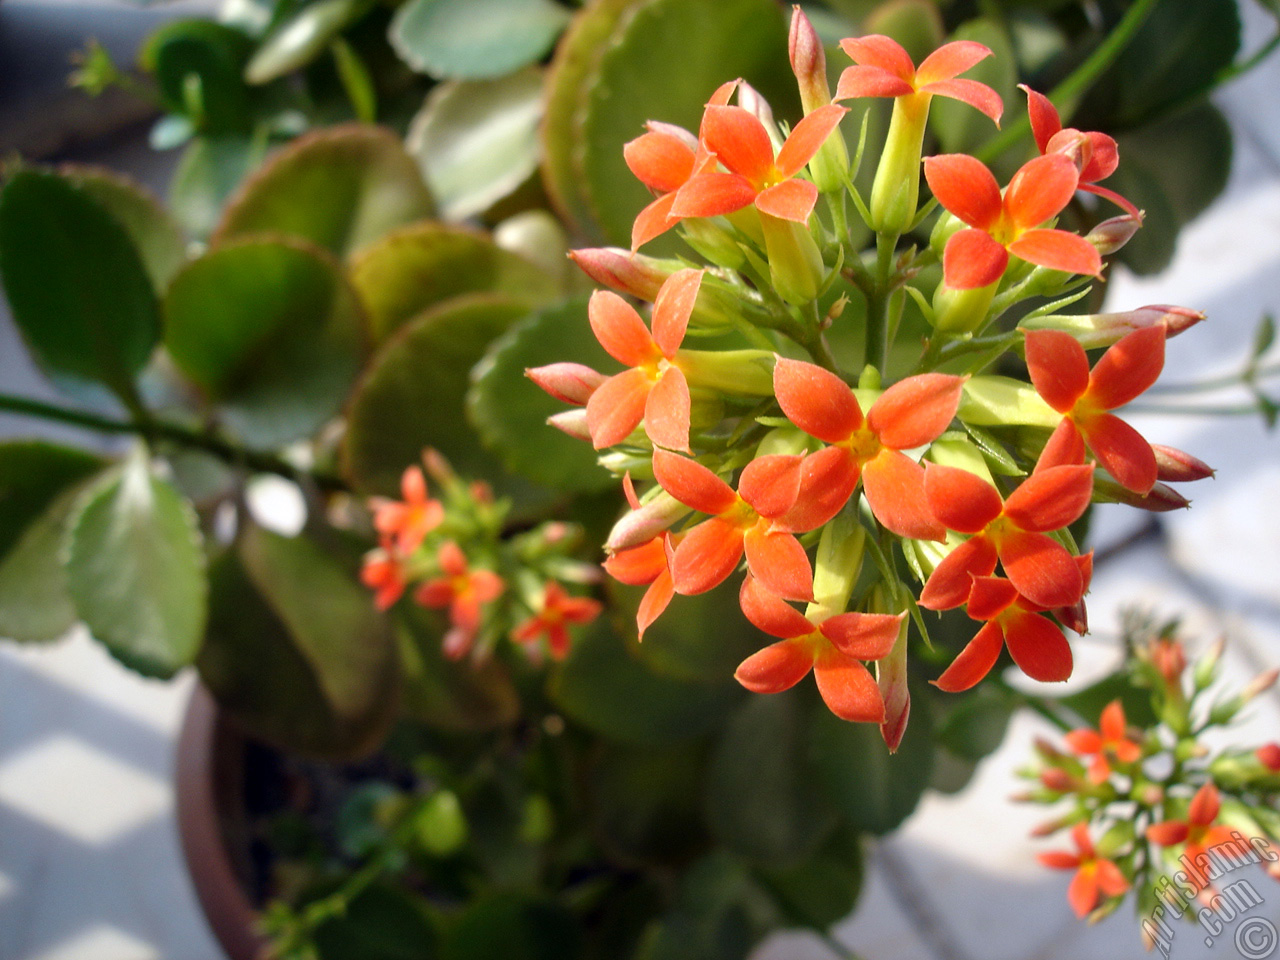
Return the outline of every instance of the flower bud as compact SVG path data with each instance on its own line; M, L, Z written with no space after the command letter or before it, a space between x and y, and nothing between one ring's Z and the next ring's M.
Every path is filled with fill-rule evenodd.
M1163 445L1150 444L1156 458L1159 480L1167 482L1188 482L1213 477L1215 470L1199 459L1183 451Z
M1197 691L1202 691L1212 684L1217 677L1225 647L1225 637L1220 637L1198 661L1195 665L1193 675L1194 684Z
M759 217L762 226L772 285L783 300L794 306L806 305L817 297L825 272L825 268L816 243L805 225L764 214Z
M1136 217L1126 214L1100 223L1084 238L1096 248L1100 255L1107 256L1116 252L1125 246L1142 225L1142 214Z
M1060 793L1071 793L1076 791L1080 785L1079 779L1071 775L1067 771L1057 767L1049 767L1041 772L1040 779L1043 785L1048 789Z
M719 351L677 350L676 362L691 388L699 388L739 396L743 395L764 397L773 396L773 376L774 354L765 350L746 349Z
M591 438L585 408L579 408L555 414L547 418L547 423L571 437L591 443Z
M775 152L780 149L784 141L776 122L770 105L764 96L747 82L739 80L737 90L738 104L749 113L753 115L762 123L772 142Z
M1241 690L1240 696L1246 703L1273 687L1280 678L1280 668L1273 668L1258 675Z
M610 553L643 544L665 531L689 513L691 509L678 501L664 491L659 491L650 501L624 515L613 527L605 543L605 549Z
M813 591L815 602L823 607L830 616L846 611L850 595L862 569L865 545L865 530L857 520L841 512L823 527L815 559Z
M918 207L922 149L931 96L926 93L913 93L895 97L886 141L873 182L870 199L871 226L877 233L892 237L904 235L915 218Z
M1167 305L1151 305L1125 312L1088 315L1051 315L1032 318L1019 325L1022 330L1056 330L1068 333L1077 339L1086 350L1110 346L1134 331L1155 326L1163 326L1167 337L1172 337L1188 329L1205 318L1203 313L1182 307Z
M908 621L904 618L899 629L899 634L894 646L888 656L876 662L877 683L885 706L885 718L880 727L883 739L890 753L896 752L905 733L910 713L910 693L907 680Z
M569 404L585 405L596 389L608 378L604 375L582 364L567 362L561 362L535 368L526 368L525 375L546 392L556 399Z
M683 266L679 261L658 259L618 248L588 248L570 251L568 256L595 282L619 292L650 302L655 300L663 282Z
M1152 512L1168 512L1189 507L1191 501L1162 482L1157 482L1147 494L1143 495L1126 489L1113 479L1102 473L1095 473L1093 501L1103 503L1122 503Z
M937 331L953 334L972 334L984 327L999 281L983 287L957 290L947 286L945 282L938 284L932 304L935 315L934 321Z
M798 83L802 106L805 114L832 102L827 78L825 52L822 43L811 23L798 5L794 5L789 34L789 57L792 69Z

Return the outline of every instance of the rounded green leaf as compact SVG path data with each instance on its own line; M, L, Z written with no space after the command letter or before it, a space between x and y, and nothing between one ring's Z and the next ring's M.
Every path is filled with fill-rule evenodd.
M245 182L226 209L213 238L215 243L248 233L270 232L303 238L342 257L374 241L396 227L430 215L434 205L415 162L392 132L380 127L351 124L316 130L278 151Z
M169 202L175 216L190 236L206 238L216 227L227 199L241 182L262 160L266 147L261 139L242 136L198 137L186 147L174 173L169 190Z
M51 642L63 636L79 620L68 592L64 560L64 547L68 522L79 495L78 487L64 491L27 523L0 561L0 637L26 643Z
M543 112L543 72L533 67L489 80L446 82L434 88L411 125L406 146L419 162L427 183L445 219L456 221L480 214L524 183L537 169L539 157L538 128Z
M93 635L123 664L149 676L168 677L194 659L204 633L208 595L202 541L193 508L169 483L153 475L141 447L122 466L88 489L80 500L67 537L67 585L78 615Z
M129 403L135 396L134 378L147 362L160 333L159 312L151 281L125 228L87 192L55 173L25 168L14 175L0 194L0 273L14 318L32 351L52 375L103 383Z
M470 902L442 940L441 960L576 960L582 954L582 934L575 917L559 904L516 893L498 893Z
M332 41L367 10L370 5L364 0L319 0L298 10L278 23L254 53L244 70L244 82L256 85L267 83L301 68L326 51Z
M903 46L917 65L943 43L945 29L942 17L935 0L889 0L877 4L873 10L868 11L860 32L888 35ZM842 53L836 60L841 69L849 63Z
M522 257L497 247L488 236L466 227L426 221L396 230L354 256L350 270L351 280L365 308L374 342L380 343L412 317L455 296L470 293L498 293L533 306L553 301L558 295L556 280Z
M365 346L358 303L337 264L329 256L299 241L258 238L218 246L188 265L172 282L165 300L165 345L176 366L216 405L223 420L237 434L255 446L275 446L313 433L339 410L358 371Z
M251 124L250 99L241 75L252 50L252 41L239 30L211 20L185 19L166 24L153 34L140 58L147 69L153 73L162 103L170 112L187 117L197 130L214 136L248 132Z
M805 860L787 867L760 869L757 875L761 883L780 906L788 924L804 926L823 933L853 912L862 884L864 858L859 836L851 829L837 829Z
M606 744L588 773L594 788L589 792L590 816L593 829L608 850L622 861L682 863L705 847L708 839L699 804L706 763L706 750L703 742L688 742L656 748L636 748Z
M318 960L434 960L438 955L438 935L427 903L401 887L389 884L376 883L363 890L351 900L341 915L325 920L315 929L314 940Z
M85 451L37 440L0 440L0 558L4 557L13 547L24 531L59 494L69 486L82 480L102 466L102 459Z
M388 38L403 60L416 70L443 79L477 79L497 77L538 61L548 53L569 20L569 10L551 0L409 0L396 14Z
M597 453L589 443L570 437L545 423L548 417L569 408L549 395L525 376L525 369L563 361L579 362L602 371L613 372L618 365L599 345L587 322L586 301L580 299L542 310L525 320L495 343L475 372L475 382L467 398L468 412L485 444L499 456L508 470L541 484L558 489L582 492L606 489L616 485L616 480L597 464Z
M994 752L1003 740L1011 717L1017 704L1013 698L999 690L988 687L980 687L976 691L966 694L957 701L955 697L948 698L949 709L938 724L936 736L939 743L952 753L964 760L977 761Z
M525 304L506 295L476 294L453 298L432 308L400 329L376 354L355 391L348 410L348 425L342 448L343 473L361 492L396 494L405 467L418 461L425 447L438 449L461 475L488 480L503 493L519 488L503 481L502 467L495 456L480 446L474 429L466 422L463 408L473 366L481 360L490 343L528 312Z
M197 664L202 678L223 708L257 736L304 754L341 758L364 754L378 747L397 714L398 686L396 650L387 621L376 613L369 595L346 564L307 538L284 538L252 526L244 532L237 551L225 554L210 567L210 627Z
M1025 109L1025 98L1017 89L1018 76L1016 55L1006 28L996 18L984 17L965 22L949 37L947 41L974 41L986 46L994 53L964 73L964 78L986 84L1001 97L1005 107L1006 122L1010 122ZM929 125L939 142L938 153L954 153L971 152L996 134L997 128L988 117L970 105L945 97L935 97L930 106Z

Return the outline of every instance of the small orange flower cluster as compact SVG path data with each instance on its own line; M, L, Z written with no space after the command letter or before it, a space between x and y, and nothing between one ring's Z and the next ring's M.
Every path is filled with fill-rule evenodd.
M573 546L563 523L549 523L522 535L515 543L503 539L506 505L496 502L486 483L463 484L439 454L429 450L424 457L427 469L444 488L444 501L430 498L424 469L416 465L405 468L401 483L402 500L374 497L369 504L380 545L366 556L361 576L364 583L374 591L375 603L381 611L393 608L412 584L412 600L423 607L447 611L450 624L442 640L443 653L450 659L488 656L501 634L525 645L532 657L541 657L541 640L553 658L562 658L570 647L569 625L590 623L602 609L595 599L571 596L556 577L572 573L579 582L594 582L596 567L566 561L565 552Z
M868 200L857 189L840 124L851 108L832 101L821 43L797 7L791 30L791 58L806 113L788 132L775 124L761 95L740 80L721 85L708 102L697 134L655 121L623 150L628 166L656 197L635 219L631 250L575 251L574 258L596 280L619 291L596 291L588 305L588 321L603 349L626 368L610 375L572 362L531 369L528 376L552 395L579 408L555 415L551 423L603 451L601 461L623 477L631 510L612 531L605 569L625 584L648 585L636 623L642 636L676 595L702 594L726 581L746 558L740 597L747 618L778 641L743 662L736 678L752 691L777 692L794 685L812 669L826 704L841 718L879 723L891 748L897 748L910 702L905 693L908 615L926 629L918 610L963 609L983 626L935 682L944 691L967 690L989 673L1006 646L1016 664L1033 679L1064 681L1073 669L1065 628L1084 633L1093 555L1079 551L1068 529L1096 498L1165 510L1187 501L1165 485L1212 474L1183 452L1152 446L1113 412L1149 388L1164 367L1165 340L1202 318L1181 307L1076 317L1053 312L1084 294L1077 288L1101 274L1103 253L1114 252L1141 223L1141 212L1098 183L1117 169L1116 142L1104 134L1065 129L1051 102L1028 89L1028 108L1037 151L1004 188L979 160L961 153L921 158L932 97L952 97L998 121L1004 107L990 87L958 76L991 54L981 43L947 43L917 66L896 42L881 35L841 43L853 63L839 78L834 101L893 97L893 116ZM1056 219L1081 190L1115 203L1125 212L1086 237L1056 227ZM862 323L865 351L856 378L844 374L825 333L836 323ZM693 267L640 254L638 248L675 229L712 265ZM890 350L909 294L933 328L922 351ZM895 244L919 226L922 177L942 210L928 244L894 255ZM877 238L877 249L866 256L854 245L845 214L850 199ZM1068 294L1024 318L1019 326L997 323L1018 302ZM1004 353L1025 361L1029 382L988 371ZM620 293L654 302L651 326ZM930 264L941 263L932 299L920 286ZM723 349L689 349L694 333ZM638 498L632 479L656 482ZM1091 367L1086 349L1109 347Z

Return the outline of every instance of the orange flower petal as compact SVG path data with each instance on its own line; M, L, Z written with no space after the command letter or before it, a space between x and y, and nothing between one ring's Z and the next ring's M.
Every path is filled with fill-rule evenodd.
M925 158L924 163L925 175L930 188L941 205L968 225L986 231L1000 219L1003 209L999 185L989 169L976 158L963 154L948 154Z
M632 228L631 239L631 248L633 252L644 244L675 226L682 218L671 215L671 209L678 194L670 193L658 198L646 206L637 216Z
M492 571L480 569L471 574L471 584L472 594L476 602L482 604L497 599L505 589L505 584L502 578Z
M928 55L922 62L916 72L917 83L930 84L940 80L953 78L966 71L987 57L992 55L992 51L982 44L972 41L953 41L943 45Z
M766 532L758 525L747 532L743 540L748 568L763 587L785 599L810 602L813 598L812 569L807 554L796 538L788 533Z
M1088 188L1083 185L1108 178L1118 167L1118 149L1115 139L1100 132L1089 132L1084 135L1089 145L1089 158L1081 170L1080 177L1082 188Z
M1100 734L1105 741L1113 742L1121 740L1125 737L1127 726L1126 719L1121 701L1117 699L1109 703L1103 710L1100 716L1099 727Z
M1214 784L1210 782L1202 786L1194 796L1188 810L1188 819L1189 823L1202 826L1207 826L1213 823L1217 818L1221 805L1219 792Z
M691 402L688 385L682 372L673 365L665 370L649 392L643 418L646 432L652 442L657 446L691 453L689 443Z
M1079 465L1084 463L1086 449L1083 437L1074 423L1065 417L1051 435L1036 462L1033 473L1038 473L1056 466L1071 465Z
M590 298L588 309L590 324L599 342L610 355L627 366L635 367L655 359L658 354L657 347L639 315L626 301L613 292L597 290Z
M781 598L765 589L751 574L743 580L739 598L741 608L749 621L759 629L775 637L790 639L815 633L814 625L801 613Z
M775 392L785 415L798 427L813 436L828 443L837 443L846 439L864 423L863 414L856 398L846 383L835 374L811 363L779 357L776 362L773 378Z
M1004 645L1003 635L997 622L990 622L983 626L939 678L933 683L944 692L959 692L970 689L986 676L995 664Z
M1098 884L1103 893L1110 897L1118 896L1126 892L1130 886L1129 882L1125 877L1116 864L1109 860L1101 859L1096 862Z
M1074 665L1070 646L1062 632L1048 618L1035 613L1018 611L1010 614L1005 618L1005 640L1014 661L1027 676L1042 682L1057 682L1069 679Z
M968 597L966 608L968 615L975 620L992 620L1016 601L1018 597L1017 589L1006 578L982 576L973 578L971 590Z
M774 165L779 174L786 177L791 177L808 163L838 125L849 109L833 104L827 104L807 114L792 130L779 151Z
M754 202L758 191L750 182L740 175L732 173L706 172L696 174L677 192L669 214L675 217L710 217L730 213L748 206Z
M1008 264L1008 251L982 229L965 229L951 236L944 249L943 258L944 280L948 287L959 290L976 289L995 283L1001 278Z
M965 79L944 79L931 82L920 87L921 92L950 98L963 102L977 109L998 125L1003 112L1003 104L1001 98L991 87L976 81Z
M1079 425L1085 441L1100 463L1122 486L1139 494L1146 494L1154 487L1158 474L1158 464L1150 445L1133 427L1112 414L1102 414Z
M655 302L652 319L652 332L653 340L667 359L673 359L685 336L687 327L700 287L703 271L696 269L684 269L672 274L661 286Z
M908 377L889 387L875 402L867 413L867 423L884 446L899 450L911 449L932 442L944 431L957 413L965 378L937 373L929 373Z
M1037 859L1042 865L1055 869L1077 869L1081 859L1076 855L1063 851L1046 851L1037 854Z
M869 65L856 65L844 69L839 78L835 95L833 99L837 101L863 97L896 97L913 93L914 89L910 82L891 72L880 67Z
M1078 520L1092 499L1092 465L1063 465L1038 470L1026 479L1005 501L1003 511L1005 516L1023 530L1042 533L1060 529Z
M1111 346L1098 361L1092 372L1086 395L1091 402L1106 410L1115 409L1133 400L1155 383L1164 366L1166 333L1163 326L1158 325L1133 331Z
M893 533L911 539L945 541L946 529L932 514L925 492L925 471L919 464L897 450L883 449L862 468L862 480L868 503L877 520Z
M999 516L1004 505L996 488L978 476L962 469L930 463L926 465L925 488L930 509L937 520L949 529L963 533L978 533Z
M708 148L728 170L745 178L756 188L767 179L774 166L773 147L767 132L759 119L742 107L713 105L706 108L701 128L701 138Z
M902 622L906 616L905 612L898 615L850 612L831 617L819 624L819 632L830 641L841 653L859 660L880 660L890 653L899 635Z
M1083 584L1080 569L1069 552L1061 544L1044 534L1017 531L1003 535L998 546L999 557L1009 579L1023 596L1034 604L1047 609L1075 604L1083 595Z
M1089 387L1090 377L1087 355L1078 341L1063 331L1027 331L1025 338L1026 361L1031 381L1042 398L1055 410L1061 413L1068 413Z
M813 666L813 658L806 645L792 640L784 640L766 647L744 660L735 671L735 679L747 689L756 693L777 693L790 688L806 676Z
M587 425L595 449L602 449L620 443L641 423L652 384L645 372L639 369L630 369L612 377L597 388L586 404Z
M1055 107L1047 97L1024 84L1019 84L1019 89L1023 90L1027 97L1028 114L1034 139L1040 153L1045 153L1050 139L1062 129L1060 117Z
M1009 252L1027 262L1052 269L1080 275L1099 276L1101 271L1101 259L1096 248L1082 237L1062 230L1038 229L1027 231L1009 244Z
M655 477L664 490L685 505L709 514L720 514L733 507L738 501L738 496L724 481L706 467L690 459L660 450L655 450L653 460Z
M885 707L879 688L865 666L857 660L842 654L833 648L829 648L817 657L814 664L815 678L820 695L832 713L846 721L880 723L885 720Z
M1067 896L1069 904L1078 917L1084 917L1096 906L1098 898L1098 884L1095 871L1087 866L1081 868L1075 875L1070 883Z
M638 636L641 640L645 632L668 606L674 594L674 584L671 572L664 567L663 571L655 578L642 599L637 612L637 622Z
M1188 823L1181 821L1165 821L1160 823L1153 824L1147 828L1146 835L1149 840L1162 846L1173 846L1185 842L1189 834Z
M437 558L443 573L451 577L461 576L467 572L468 567L465 555L460 547L455 541L449 540L444 543L438 551Z
M856 64L880 68L910 83L915 77L915 66L906 50L896 41L887 36L875 34L854 38L847 38L840 41L840 47Z
M761 213L781 219L803 224L807 221L816 203L818 192L817 188L811 181L795 179L787 179L760 192L756 197L754 202L756 207Z
M995 570L998 554L986 535L978 535L960 544L940 562L926 582L920 596L919 605L932 610L942 610L957 607L965 603L970 594L975 577L987 577Z
M736 568L743 554L743 534L739 527L718 518L712 518L690 529L676 548L672 560L672 574L675 592L684 595L694 595L706 592L723 582Z
M679 189L693 172L694 152L690 146L677 137L665 132L648 132L624 145L623 150L624 159L633 174L643 183L652 190L665 193Z
M617 551L607 558L603 564L605 570L616 580L627 585L642 585L652 583L656 577L667 570L667 559L665 546L661 537L656 537L638 546Z
M738 495L752 507L760 516L772 519L783 516L794 505L799 494L803 457L796 455L767 455L755 459L745 466L738 482Z
M1068 745L1076 754L1085 756L1099 753L1103 748L1103 742L1098 732L1085 728L1069 732L1064 736Z
M860 475L857 464L846 448L831 446L806 456L802 464L800 488L795 504L773 524L775 530L798 533L816 529L831 519L843 508L855 489Z
M1004 206L1013 222L1020 228L1026 230L1036 227L1056 216L1070 201L1076 192L1079 176L1075 163L1068 157L1055 153L1034 158L1022 166L1013 176L1004 195Z

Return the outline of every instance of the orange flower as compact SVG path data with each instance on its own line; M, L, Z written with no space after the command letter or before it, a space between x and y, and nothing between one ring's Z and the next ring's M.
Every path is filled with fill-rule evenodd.
M997 282L1004 273L1011 253L1030 263L1075 274L1100 275L1102 261L1096 249L1086 239L1066 231L1040 228L1042 224L1056 216L1068 203L1077 189L1079 176L1074 162L1058 153L1032 159L1015 174L1003 195L991 171L977 159L961 153L925 158L925 177L940 204L970 227L950 236L943 253L944 282L952 289L977 289Z
M1050 851L1039 854L1038 859L1042 864L1051 868L1076 870L1068 891L1068 901L1077 916L1084 917L1094 909L1102 896L1111 897L1120 896L1129 889L1129 882L1114 862L1098 856L1090 838L1087 823L1079 823L1073 828L1072 837L1078 852L1074 854L1063 851Z
M460 659L469 651L481 623L481 607L501 595L505 586L502 578L491 570L481 569L472 571L462 550L455 541L447 541L438 550L438 563L444 576L424 582L415 591L414 600L429 608L449 608L452 627L443 638L444 654L451 659Z
M776 693L791 688L812 670L823 700L834 714L847 721L882 723L885 718L885 707L877 684L861 661L881 659L890 653L905 615L849 613L838 614L816 623L764 588L750 574L744 581L740 593L741 606L748 619L761 630L783 640L766 647L744 660L735 673L735 678L751 692Z
M670 213L677 217L708 217L727 214L753 204L762 214L805 224L816 202L818 190L812 182L795 179L795 175L807 164L847 112L847 108L829 104L812 111L795 126L775 157L771 140L761 120L744 108L712 104L706 107L699 140L729 172L710 170L694 173L678 191Z
M647 435L655 445L688 451L691 407L688 383L675 358L683 340L702 279L702 270L686 269L673 274L662 284L653 309L652 333L646 328L638 313L618 295L607 291L595 291L588 305L589 320L599 342L617 360L631 368L595 386L586 403L587 425L596 450L621 442L643 421Z
M920 604L928 609L941 610L959 606L969 597L972 577L988 577L994 570L998 559L1017 593L1042 610L1076 605L1085 591L1081 566L1062 545L1046 534L1075 522L1088 505L1092 492L1092 466L1062 466L1037 470L1005 501L990 483L965 470L928 463L925 475L925 490L932 513L947 529L974 535L956 547L937 565L921 592Z
M1084 348L1070 335L1057 331L1029 331L1026 335L1026 358L1030 378L1042 398L1064 417L1041 453L1038 467L1083 462L1086 446L1104 468L1126 489L1144 495L1153 489L1160 469L1151 446L1132 427L1109 412L1133 400L1154 383L1163 368L1165 336L1163 326L1135 330L1110 347L1090 372Z
M1048 98L1024 84L1019 84L1028 97L1028 114L1034 139L1041 154L1060 153L1072 159L1079 169L1079 189L1098 195L1114 202L1139 222L1143 215L1130 201L1111 190L1097 186L1096 182L1108 178L1118 166L1118 152L1115 140L1108 135L1098 132L1084 132L1071 128L1064 129L1057 110Z
M375 591L375 605L380 610L386 610L393 606L402 595L407 585L403 558L397 554L392 543L385 539L381 547L371 551L365 556L360 575L361 582Z
M547 581L541 609L514 629L511 638L522 643L531 643L545 636L551 655L556 659L562 659L568 652L570 645L568 625L589 623L602 611L602 605L594 599L570 596L557 581Z
M1039 681L1056 682L1068 679L1073 669L1073 659L1070 647L1061 630L1051 620L1041 615L1045 608L1029 603L1009 580L995 577L979 576L973 578L966 609L971 619L987 621L934 684L946 692L959 692L971 688L987 675L995 664L1003 647L1007 646L1014 661L1027 676Z
M805 459L805 489L812 488L815 495L806 499L805 528L812 529L826 522L841 509L861 480L872 512L883 525L898 535L915 539L942 540L946 532L930 513L924 493L924 469L901 451L929 444L943 432L956 414L964 381L961 377L939 374L914 375L893 385L876 400L865 417L854 393L838 376L813 364L779 357L774 370L774 389L784 413L798 428L830 445Z
M1102 711L1098 730L1080 729L1066 734L1066 742L1076 754L1082 756L1094 756L1089 768L1089 777L1093 784L1102 784L1111 774L1110 757L1123 764L1132 764L1141 759L1142 751L1140 744L1127 738L1127 724L1121 701L1113 701Z
M1185 843L1183 862L1192 880L1201 892L1210 886L1205 866L1197 861L1202 855L1208 864L1208 848L1235 840L1227 826L1215 824L1222 804L1216 785L1210 782L1203 785L1192 798L1185 820L1170 820L1150 825L1145 833L1149 840L1159 845L1169 847Z
M409 554L418 547L428 532L436 528L444 520L444 508L440 502L428 498L426 480L421 468L412 465L403 472L401 482L402 502L380 497L370 498L374 527L384 540L389 538L400 553Z
M1271 742L1256 749L1256 757L1260 763L1273 773L1280 773L1280 742Z
M884 35L869 35L841 40L840 47L856 64L842 71L834 100L862 97L898 97L913 94L937 95L959 100L975 107L998 124L1002 111L1002 100L993 89L976 81L955 78L992 53L988 47L972 41L958 41L946 44L929 55L917 69L907 52L895 41Z
M618 581L630 585L649 585L637 612L638 635L641 640L645 631L668 606L674 594L674 584L671 568L672 554L681 537L664 530L653 538L638 545L614 552L603 564L606 571ZM624 476L624 491L629 504L634 511L641 508L629 475Z
M701 594L717 586L733 572L745 552L749 571L772 592L789 600L812 600L812 570L806 552L792 532L798 528L787 523L787 516L799 498L802 457L777 455L759 457L743 468L737 492L709 469L692 460L657 449L653 458L654 475L664 490L681 503L712 516L685 532L672 557L672 574L676 592L685 595Z

